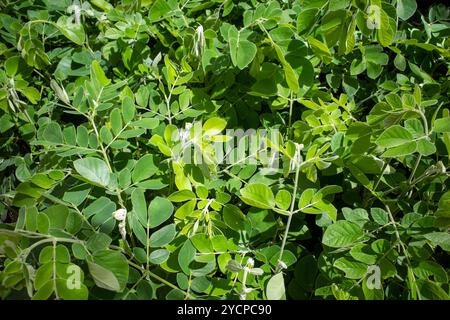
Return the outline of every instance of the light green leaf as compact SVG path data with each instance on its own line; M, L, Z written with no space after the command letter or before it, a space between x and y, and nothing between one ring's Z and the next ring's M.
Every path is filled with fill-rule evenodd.
M407 20L411 17L412 17L415 12L417 8L417 5L416 0L397 0L397 7L396 9L398 17L402 19L403 20Z
M285 287L284 282L284 278L282 273L278 273L271 278L270 279L267 284L266 291L266 296L268 300L285 300L286 298Z
M417 142L413 141L396 147L394 147L386 151L381 155L384 157L396 157L403 156L411 154L415 152L417 148Z
M123 290L127 282L129 269L127 260L120 252L108 250L103 250L95 253L93 262L88 262L89 270L97 286L109 290L119 292Z
M307 8L309 9L301 10L297 17L297 32L300 34L304 32L309 30L311 28L318 17L317 15L319 10L316 8Z
M410 143L413 138L412 134L406 129L399 125L394 125L385 130L379 137L376 141L376 144L381 147L388 148L399 146L405 144Z
M212 117L214 118L209 118L204 124L202 129L205 135L212 136L219 134L222 130L224 130L227 124L226 120L216 117Z
M275 205L275 198L271 189L267 185L259 183L249 184L247 186L240 190L241 194L241 199L247 204L258 208L267 209L272 209Z
M91 79L96 83L98 88L104 87L108 85L111 81L111 80L106 77L104 72L99 63L97 60L93 60L91 66Z
M72 22L72 18L70 17L65 16L61 16L58 20L55 25L61 33L65 36L70 40L78 45L82 45L85 41L85 34L84 29L82 24L80 24Z
M4 65L7 76L12 77L17 73L20 57L18 56L13 56L9 58L4 62Z
M424 156L428 156L433 154L436 153L436 146L430 141L426 138L422 138L417 141L417 150L420 154Z
M88 265L90 273L98 287L117 292L120 291L120 287L119 283L117 279L113 273L107 269L95 263L88 261Z
M169 257L170 253L168 250L164 249L158 249L151 252L149 257L149 261L154 264L159 264L157 265L164 263Z
M275 200L276 200L276 205L280 208L284 210L287 210L289 207L291 203L291 194L286 190L281 190L277 192Z
M96 158L90 157L79 159L74 161L74 166L76 170L80 175L88 180L103 186L107 186L110 181L110 173L109 169L107 165L103 160Z
M433 131L440 133L450 132L450 117L445 117L447 118L436 119L434 122Z
M381 45L385 47L389 46L393 41L395 36L396 30L396 29L397 28L393 29L393 25L395 27L396 22L391 18L388 15L383 9L380 9L380 21L379 28L377 31L378 40Z
M230 48L230 52L231 58L233 65L237 66L241 70L251 63L255 56L257 51L257 48L255 44L241 37L241 33L237 30L235 26L231 26L228 33L228 40Z
M330 247L337 248L350 246L362 238L364 234L362 228L356 224L352 222L340 220L333 224L327 227L325 231L323 236L322 243Z
M334 262L334 267L335 267L344 272L345 272L345 277L349 279L360 279L366 275L368 266L364 263L350 260L344 257L341 257Z
M196 197L195 193L189 190L180 190L182 191L177 191L171 194L168 198L170 201L175 202L182 202L190 200L197 198Z
M447 232L432 232L425 235L423 236L428 240L435 246L439 246L446 251L450 251L450 234Z
M376 223L380 225L384 225L388 224L389 220L388 213L384 210L380 208L371 208L370 211L372 218Z

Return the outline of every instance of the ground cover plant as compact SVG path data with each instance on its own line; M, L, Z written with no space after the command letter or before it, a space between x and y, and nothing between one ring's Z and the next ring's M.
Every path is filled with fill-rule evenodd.
M449 179L450 158L449 61L450 10L443 4L410 0L115 0L46 0L26 1L0 0L0 299L449 299L450 202Z

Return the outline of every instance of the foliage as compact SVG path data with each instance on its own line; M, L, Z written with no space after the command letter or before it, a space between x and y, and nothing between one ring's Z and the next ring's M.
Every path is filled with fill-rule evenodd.
M0 219L0 298L9 299L449 299L450 202L449 179L450 154L449 65L449 8L438 3L419 8L415 0L170 0L10 1L0 1ZM212 147L216 141L229 141L228 129L279 129L278 144L268 137L266 149L280 152L279 168L269 169L270 159L258 156L251 162L221 163ZM186 152L197 149L205 161L186 162ZM372 287L373 270L380 270L380 286Z

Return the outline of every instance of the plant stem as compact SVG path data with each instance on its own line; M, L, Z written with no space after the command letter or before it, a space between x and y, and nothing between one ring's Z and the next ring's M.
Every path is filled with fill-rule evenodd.
M144 273L145 273L161 282L162 283L174 289L178 290L182 292L186 295L188 295L190 294L183 290L182 290L173 284L166 280L162 278L156 274L151 271L148 271L143 268L135 263L131 261L128 260L128 263L132 266L140 270Z
M419 154L416 161L412 172L411 173L411 174L408 180L408 184L411 185L412 182L417 169L420 163L422 155L420 154Z
M392 214L388 205L385 205L386 210L393 226L396 237L403 252L405 256L406 260L408 264L408 268L411 268L411 262L409 258L409 255L405 246L402 240L401 239L400 234L397 228L395 220ZM415 278L413 273L411 273L418 294L419 300L421 300L421 296L416 283Z
M113 173L112 167L108 156L106 151L100 138L99 132L95 123L94 115L93 115L89 117L89 119L92 125L97 138L97 140L101 150L101 152L111 174L112 173ZM125 206L121 196L121 192L119 188L117 187L115 191L120 205L123 209Z
M294 213L294 209L296 200L296 197L298 185L298 181L300 169L300 165L297 165L295 176L293 196L291 204L285 231L282 242L280 251L279 260L280 261L282 261L282 259L289 231L290 225L292 221L292 217Z
M424 127L425 134L428 138L429 134L429 132L427 120L425 115L421 109L415 111L421 116ZM420 153L416 161L412 172L408 180L408 183L411 184L417 169L420 163L422 156Z
M288 129L288 139L290 139L292 134L292 120L293 102L293 95L292 91L291 91L289 103L289 112Z

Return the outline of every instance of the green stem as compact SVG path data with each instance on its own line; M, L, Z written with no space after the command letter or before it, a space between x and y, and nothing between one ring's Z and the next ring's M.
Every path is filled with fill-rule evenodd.
M93 115L89 117L89 119L93 127L99 145L101 150L101 152L111 174L112 173L113 173L112 167L108 156L106 151L100 138L99 132L95 123L94 115ZM117 187L115 191L120 205L123 209L125 206L121 196L121 192L119 188Z
M427 120L425 114L421 111L423 110L416 110L417 113L421 116L424 127L425 134L428 138L429 134L429 130ZM408 183L411 184L417 169L420 163L422 156L420 153L416 161L412 172L408 180Z
M394 228L395 235L404 254L408 265L408 268L411 269L411 262L409 258L409 255L405 246L402 240L401 239L400 234L397 228L395 220L392 214L388 205L385 205L390 220ZM412 283L416 286L416 290L418 294L419 300L421 300L421 295L416 283L415 278L413 273L411 273L413 280L414 283Z
M144 273L147 274L152 277L164 284L174 289L178 290L182 292L186 295L190 295L187 292L179 288L173 284L166 280L162 278L156 274L151 271L148 271L140 266L133 262L128 260L128 263L132 266L140 270Z
M290 98L289 112L288 129L288 139L290 139L292 134L292 121L293 103L293 94L291 91Z
M377 179L376 183L374 184L373 191L376 192L376 190L381 180L383 175L384 175L384 171L385 171L389 163L390 159L384 163L382 168L382 172L381 173Z
M412 172L411 173L411 174L408 180L408 184L411 185L412 182L417 169L420 163L422 155L420 154L419 154L416 161Z
M282 259L289 231L290 226L292 221L292 217L294 213L294 209L296 201L296 198L298 186L298 181L300 169L300 165L297 165L295 176L294 187L292 202L291 203L290 210L288 218L286 225L286 227L281 246L279 258L279 261L282 261Z

